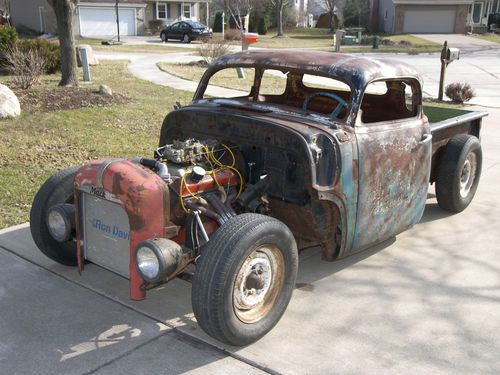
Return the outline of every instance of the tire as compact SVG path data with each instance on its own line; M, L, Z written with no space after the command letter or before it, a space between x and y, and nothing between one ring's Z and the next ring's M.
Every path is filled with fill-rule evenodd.
M182 42L185 43L191 43L191 40L188 34L184 34L183 37Z
M285 224L273 218L256 214L243 214L232 218L214 233L204 248L198 263L192 286L192 304L194 313L200 327L209 335L222 342L237 346L247 345L261 338L275 326L283 314L290 300L296 281L298 266L298 254L296 242L291 232Z
M61 171L50 177L42 186L36 195L34 199L30 214L30 227L32 236L35 243L42 253L53 260L61 264L69 266L77 266L77 256L76 245L72 240L64 243L57 242L50 234L46 222L47 210L54 205L60 203L73 203L74 199L74 193L73 182L78 168L72 167Z
M475 194L480 178L482 163L482 152L479 140L474 136L464 134L460 134L452 138L445 147L441 156L437 170L436 183L436 195L439 206L443 209L450 212L457 213L463 211L471 202Z
M162 32L160 35L160 37L162 41L163 42L167 42L166 34Z

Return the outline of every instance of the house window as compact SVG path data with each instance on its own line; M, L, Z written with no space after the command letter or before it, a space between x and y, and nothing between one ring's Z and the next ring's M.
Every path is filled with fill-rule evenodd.
M190 19L191 17L191 4L184 4L183 13L183 17L186 18Z
M157 19L167 19L169 15L168 14L168 8L167 4L163 3L157 3Z

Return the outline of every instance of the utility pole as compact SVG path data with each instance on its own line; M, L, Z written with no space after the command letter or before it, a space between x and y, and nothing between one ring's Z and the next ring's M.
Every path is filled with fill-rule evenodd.
M117 32L118 42L120 42L120 27L119 20L120 22L119 15L119 0L116 0L115 5L116 14Z

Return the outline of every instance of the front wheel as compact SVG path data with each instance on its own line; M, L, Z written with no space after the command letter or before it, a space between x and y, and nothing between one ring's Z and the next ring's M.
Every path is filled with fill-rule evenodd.
M445 147L441 156L437 170L436 183L436 195L439 206L444 210L455 213L463 211L471 202L475 194L480 178L482 163L482 152L479 140L474 136L464 134L460 134L452 138Z
M34 199L30 214L30 228L33 239L40 251L53 260L64 265L73 266L77 266L77 257L76 244L71 240L64 242L59 242L54 239L50 233L47 224L47 215L50 208L55 205L67 203L71 204L74 200L74 191L73 184L78 168L72 167L61 171L50 177L42 186L36 195Z
M225 343L239 346L251 343L262 337L276 325L284 312L290 300L296 279L298 267L298 253L296 243L292 234L285 224L273 218L255 214L242 214L231 219L215 233L205 247L198 263L193 282L192 303L195 316L201 328L211 336Z
M167 41L166 34L162 32L160 35L160 37L162 41L162 42L166 42Z

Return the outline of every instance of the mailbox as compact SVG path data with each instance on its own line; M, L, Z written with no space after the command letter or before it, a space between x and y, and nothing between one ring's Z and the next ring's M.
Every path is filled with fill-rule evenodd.
M258 40L258 34L254 33L243 33L242 36L242 41L247 44L249 44L256 43Z
M459 60L460 56L460 50L457 48L448 48L446 54L446 58L447 62L451 62L455 60Z

